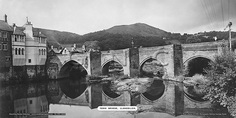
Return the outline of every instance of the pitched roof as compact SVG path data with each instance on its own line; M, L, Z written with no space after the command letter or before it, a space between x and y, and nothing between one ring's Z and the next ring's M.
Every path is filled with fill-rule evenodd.
M61 52L61 50L56 49L58 48L52 48L54 49L49 49L49 52L52 51L57 54Z
M17 27L16 25L16 28L14 32L13 33L13 34L20 35L25 35L24 31L23 33L24 29L23 27Z
M0 20L0 30L10 31L14 31L13 30L10 25L6 22L2 20Z
M42 37L46 38L47 37L43 34L39 32L41 32L40 29L36 28L33 28L33 36L36 37ZM21 35L25 35L24 30L26 29L24 27L20 27L16 26L15 32L12 33L14 34ZM12 26L10 27L13 29L14 29Z

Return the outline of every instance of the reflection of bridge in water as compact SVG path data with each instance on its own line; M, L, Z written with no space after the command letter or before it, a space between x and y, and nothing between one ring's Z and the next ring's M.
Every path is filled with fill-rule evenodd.
M208 62L214 61L214 56L222 52L222 42L210 42L206 43L187 44L179 45L169 45L156 47L134 48L119 50L114 50L98 52L89 52L81 54L79 53L75 53L68 55L57 54L50 57L47 64L51 71L50 64L57 67L53 74L49 72L49 76L56 76L59 78L73 76L71 72L75 71L74 77L78 78L73 82L69 81L61 82L63 85L60 84L63 93L59 101L60 104L89 105L92 109L102 105L112 106L113 105L135 105L139 104L144 105L150 105L157 111L167 112L175 115L197 113L206 113L221 112L225 111L216 107L208 101L200 101L192 98L187 95L188 93L184 92L184 85L182 84L183 78L179 77L184 69L189 69L187 76L192 76L196 74L204 74L204 68L208 67ZM127 91L120 95L116 95L107 89L110 88L97 84L87 86L83 84L84 80L77 77L84 74L93 75L103 75L109 73L109 66L106 65L112 62L118 62L123 68L123 74L133 77L143 74L142 69L143 65L150 60L157 60L163 67L163 71L162 77L173 81L166 81L160 80L152 82L152 90L133 97ZM175 81L181 81L177 83Z

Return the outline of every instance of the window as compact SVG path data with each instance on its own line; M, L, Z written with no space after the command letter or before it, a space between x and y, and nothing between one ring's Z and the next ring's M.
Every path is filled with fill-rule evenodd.
M2 36L3 38L7 38L7 32L2 32Z
M22 55L24 55L24 48L22 48Z
M0 50L2 50L2 44L0 44Z
M18 55L21 55L21 48L19 48L18 51Z
M46 39L44 38L42 38L41 43L46 43Z
M10 57L6 57L6 61L11 61L11 58Z
M28 59L28 63L31 63L31 59Z
M30 100L29 103L32 104L32 100Z
M41 52L39 48L39 50L39 55L42 55L40 54Z
M2 32L0 32L0 39L2 36Z
M15 48L15 55L17 55L17 48Z
M22 42L25 42L25 36L22 36Z
M21 42L24 42L24 36L21 36Z
M3 44L3 50L7 50L8 48L7 44Z
M15 35L15 42L17 42L17 35Z

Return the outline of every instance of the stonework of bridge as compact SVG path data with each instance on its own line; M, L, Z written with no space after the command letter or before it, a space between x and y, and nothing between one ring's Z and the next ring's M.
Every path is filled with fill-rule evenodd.
M183 72L184 68L190 66L191 60L195 60L200 61L198 64L201 64L201 61L196 59L205 59L209 61L214 61L214 57L218 54L222 53L222 48L227 43L223 42L210 42L206 43L196 43L192 44L172 45L161 46L153 47L133 48L118 50L114 50L98 52L76 53L69 55L61 55L61 54L52 56L48 61L48 68L50 71L50 65L57 65L57 72L55 69L55 74L60 78L68 75L67 71L69 71L71 66L75 65L79 65L85 69L88 75L103 75L105 70L105 65L112 61L116 62L123 66L124 74L132 77L137 76L141 74L141 68L144 63L150 59L154 59L158 61L164 68L164 77L174 81L156 81L156 85L154 81L152 86L162 86L160 94L157 98L153 95L155 99L151 98L153 92L150 93L146 92L141 94L137 97L133 98L127 91L117 97L112 97L104 91L104 85L93 85L87 86L83 93L79 96L75 98L69 98L65 95L61 98L60 103L63 104L68 104L87 105L93 108L103 105L111 106L114 105L135 105L139 104L144 105L151 105L156 111L160 111L169 113L175 115L187 114L202 113L216 113L220 112L225 113L225 109L214 108L214 105L207 101L198 101L191 98L184 91L185 87L182 83L184 78L180 76ZM180 83L173 82L178 80Z
M189 62L191 60L195 58L200 57L206 58L213 61L215 56L218 54L220 54L222 51L222 47L223 43L222 42L218 43L220 42L205 42L207 43L202 43L186 44L182 45L183 49L183 63L185 64Z
M67 76L61 71L66 71L68 67L64 66L70 66L74 64L66 64L69 63L77 63L83 67L87 71L88 75L103 75L104 68L107 63L114 61L122 65L125 75L131 76L137 76L140 72L140 68L147 60L151 59L155 59L159 61L165 68L166 72L169 76L174 77L175 75L174 69L175 67L175 63L179 64L178 66L184 65L185 67L189 61L199 57L205 58L214 61L214 56L221 52L221 46L222 42L209 42L205 43L184 44L180 45L170 45L153 47L135 48L131 48L118 50L114 50L97 52L78 53L70 54L58 54L51 58L49 56L48 64L56 64L58 69L56 75L60 77Z

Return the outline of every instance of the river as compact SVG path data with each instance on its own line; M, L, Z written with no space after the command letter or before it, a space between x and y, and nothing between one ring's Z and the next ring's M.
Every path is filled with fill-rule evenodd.
M63 104L59 103L62 97L64 96L68 97L72 99L78 97L84 92L87 87L83 78L75 80L66 78L65 79L43 82L33 83L19 84L15 85L1 86L0 93L0 118L143 118L147 117L152 118L152 117L161 118L175 118L174 116L164 113L152 112L148 112L135 114L131 114L127 112L116 111L110 112L112 111L100 111L96 109L92 109L88 106L83 106L68 104ZM198 116L193 116L182 115L177 118L201 118Z

